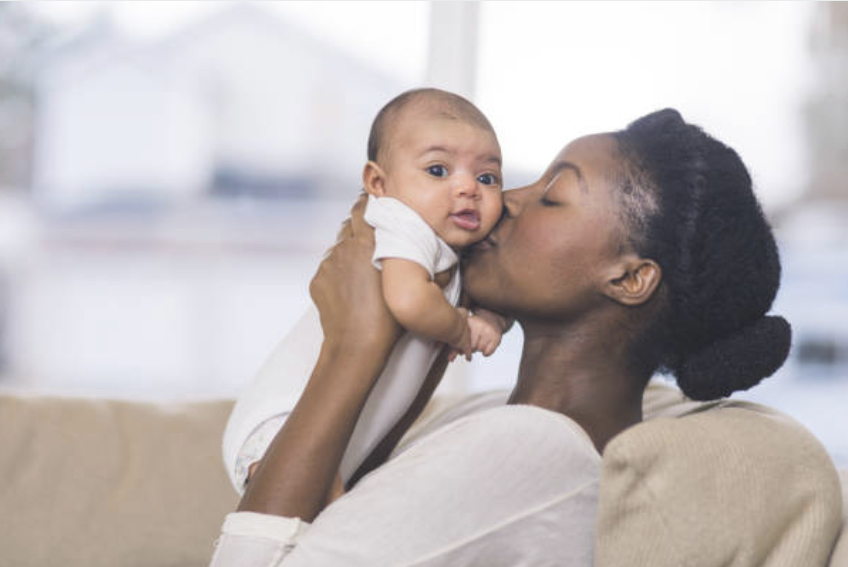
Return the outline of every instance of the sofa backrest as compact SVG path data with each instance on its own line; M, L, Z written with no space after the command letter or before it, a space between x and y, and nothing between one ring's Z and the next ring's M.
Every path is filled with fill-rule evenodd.
M207 566L225 514L233 510L238 501L221 465L220 441L232 401L218 401L163 404L101 400L4 395L0 395L0 524L0 564L21 567L169 567Z

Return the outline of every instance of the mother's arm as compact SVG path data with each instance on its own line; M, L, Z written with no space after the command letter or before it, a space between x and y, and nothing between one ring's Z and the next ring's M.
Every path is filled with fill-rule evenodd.
M336 244L322 263L310 286L310 293L320 313L324 339L318 362L298 403L277 435L248 483L238 510L256 512L312 520L323 506L360 413L372 387L376 381L401 330L388 311L382 297L379 272L370 264L374 243L372 230L363 219L366 200L362 197L352 210L350 219L343 228Z

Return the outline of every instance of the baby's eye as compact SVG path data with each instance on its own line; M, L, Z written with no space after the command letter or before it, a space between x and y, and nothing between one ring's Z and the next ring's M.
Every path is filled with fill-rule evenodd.
M499 184L499 180L497 176L491 173L482 174L477 177L477 181L485 185L495 185Z
M435 177L444 177L448 174L446 166L441 165L432 165L426 168L427 173Z

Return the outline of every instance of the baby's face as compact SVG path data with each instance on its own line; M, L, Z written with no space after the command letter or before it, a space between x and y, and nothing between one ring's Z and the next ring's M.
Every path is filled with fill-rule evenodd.
M400 122L394 125L383 165L385 173L385 194L401 201L418 213L448 245L456 249L461 249L483 239L491 230L501 215L502 201L501 152L496 136L490 131L462 121L443 117L429 113L411 111L400 117Z

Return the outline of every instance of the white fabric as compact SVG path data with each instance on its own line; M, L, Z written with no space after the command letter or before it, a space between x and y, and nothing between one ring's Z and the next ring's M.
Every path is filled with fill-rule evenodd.
M290 524L269 531L275 534L273 540L263 539L265 554L254 562L257 539L230 532L226 522L213 567L298 566L344 567L415 566L591 566L601 459L587 435L575 422L560 414L530 406L500 406L461 417L422 436L397 455L360 481L355 488L323 511L308 529L293 530ZM245 520L251 523L280 522L278 517L253 514Z
M374 266L381 270L381 260L388 258L400 258L416 262L427 270L431 278L437 273L447 270L458 262L458 256L445 241L441 239L419 214L399 200L389 197L376 197L369 195L364 218L366 222L375 228L375 248L373 258Z
M237 491L242 493L249 465L260 459L298 400L317 361L323 337L318 310L312 305L276 348L250 385L238 398L224 433L222 452L227 472ZM341 464L340 471L344 480L348 480L376 445L406 411L416 396L438 352L436 343L406 332L400 339L393 350L381 376L372 390L360 416ZM456 273L443 291L446 298L453 306L458 303L460 291L459 277Z
M270 567L278 564L291 550L293 546L280 542L289 541L296 541L309 525L296 518L290 518L247 512L230 513L225 519L221 536L216 544L216 549L211 562L212 565L237 565Z
M262 458L276 435L281 429L287 418L288 412L284 414L275 416L267 419L252 431L238 451L231 478L240 493L239 487L245 487L249 474L250 466Z

